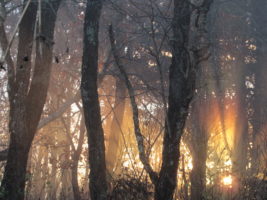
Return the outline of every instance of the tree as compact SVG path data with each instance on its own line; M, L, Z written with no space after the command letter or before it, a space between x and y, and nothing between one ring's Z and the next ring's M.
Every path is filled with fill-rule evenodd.
M89 185L90 191L90 195L92 200L102 200L107 199L106 165L105 158L105 153L104 136L101 119L100 111L100 107L98 97L97 84L98 62L98 45L99 41L98 37L99 27L99 21L101 13L102 5L102 0L88 0L85 14L84 29L84 44L83 48L82 69L81 92L82 99L84 111L85 123L87 130L89 153L90 173L89 177L90 181Z
M42 23L38 21L40 29L38 35L34 35L35 24L37 17L37 8L38 6L36 2L24 1L24 12L19 28L19 38L17 59L16 68L11 57L7 41L1 45L7 51L6 58L8 69L8 77L9 91L8 91L10 106L10 119L9 123L10 141L8 152L7 161L1 187L1 199L10 200L19 199L24 199L24 191L26 179L26 169L29 151L40 120L41 115L46 98L50 75L52 59L52 53L54 30L56 18L56 13L59 7L61 0L49 1L42 3L41 12ZM33 44L36 40L36 53L34 67L32 64L33 55L32 57Z
M191 190L190 197L191 200L205 199L206 183L206 165L208 150L208 141L209 137L208 132L209 134L208 125L204 123L209 120L210 103L212 98L210 94L208 94L208 88L203 86L203 82L206 80L207 76L204 69L204 64L200 67L202 68L197 80L197 85L205 88L199 88L197 93L195 96L194 101L191 105L190 114L189 118L187 122L187 134L183 138L189 148L192 159L193 168L190 173Z
M155 186L155 200L166 200L172 199L177 182L177 174L179 158L179 147L189 109L189 106L195 92L196 73L198 65L203 60L208 59L207 54L208 49L207 34L205 27L207 22L207 16L212 0L204 1L193 10L193 15L191 12L190 1L180 1L176 0L174 3L174 14L172 24L173 37L172 41L172 60L169 73L169 88L168 107L165 125L162 158L162 166L158 175L152 168L149 162L149 158L144 146L144 138L141 132L139 121L138 107L135 99L135 95L133 87L129 79L124 67L121 62L115 45L115 40L112 28L111 26L109 30L112 51L116 63L126 84L130 98L133 114L134 130L138 146L139 153L139 157L144 166L144 168L149 175L152 182ZM190 38L190 29L195 30L194 37ZM191 23L195 26L191 28Z
M169 92L167 117L165 127L162 158L162 164L158 180L155 191L155 199L159 200L168 199L172 199L173 193L176 186L177 178L177 172L180 153L179 148L180 143L187 117L190 103L194 95L195 91L196 73L199 62L206 57L208 48L207 37L207 33L205 28L207 20L207 15L212 1L209 0L201 2L203 3L192 13L197 16L191 16L190 1L180 1L176 0L174 3L174 14L172 26L173 33L172 54L172 61L169 73ZM195 27L195 38L190 38L190 34L191 22ZM192 55L188 55L188 49L192 51ZM193 43L198 41L198 43Z

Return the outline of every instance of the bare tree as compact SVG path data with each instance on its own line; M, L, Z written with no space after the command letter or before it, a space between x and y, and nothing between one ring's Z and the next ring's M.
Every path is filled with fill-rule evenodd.
M20 199L24 199L24 191L26 179L26 168L28 159L28 155L34 136L36 132L43 108L46 98L49 82L52 59L52 51L54 31L56 17L56 13L59 7L61 0L56 1L49 1L42 3L41 10L39 10L39 18L38 23L40 32L34 38L34 33L37 16L37 10L38 4L35 2L25 1L24 11L19 28L19 38L17 60L16 66L10 56L9 46L7 40L1 45L6 50L6 61L8 68L8 78L9 90L8 90L10 106L10 119L9 123L10 141L6 165L4 175L1 186L2 195L1 199L9 200ZM33 44L36 40L36 48L35 63L33 67L32 63L33 55L32 57ZM4 34L4 39L7 37Z
M169 91L167 117L166 117L164 137L162 159L162 166L158 175L151 167L148 156L144 146L144 138L141 132L138 113L138 108L135 99L135 94L132 86L124 67L121 62L116 47L112 27L109 27L111 46L115 61L121 73L127 87L130 98L133 114L134 129L138 146L140 160L143 164L145 169L149 175L151 180L155 186L155 200L172 199L177 182L177 174L179 158L179 147L189 109L189 106L195 92L196 73L198 65L203 60L208 59L207 53L209 45L207 42L207 33L205 28L207 21L207 16L212 0L203 1L200 5L196 5L191 11L191 4L188 0L180 1L176 0L174 3L174 13L172 25L173 34L172 45L172 60L169 73ZM191 33L191 27L196 32ZM189 36L192 34L192 38Z

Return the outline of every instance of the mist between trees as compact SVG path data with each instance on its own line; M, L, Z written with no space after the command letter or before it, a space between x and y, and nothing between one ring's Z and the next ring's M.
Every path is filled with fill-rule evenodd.
M267 1L259 0L128 0L0 0L0 182L0 200L153 200L267 200L267 108L266 54L267 50Z

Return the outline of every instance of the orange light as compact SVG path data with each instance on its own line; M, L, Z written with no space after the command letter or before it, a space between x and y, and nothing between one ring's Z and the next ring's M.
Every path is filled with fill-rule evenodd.
M223 177L222 182L225 186L231 186L233 182L233 179L231 175L230 175Z

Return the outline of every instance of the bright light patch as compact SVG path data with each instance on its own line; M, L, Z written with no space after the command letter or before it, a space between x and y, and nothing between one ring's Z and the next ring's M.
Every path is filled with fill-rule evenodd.
M230 159L224 163L226 167L227 166L232 166L232 161Z
M231 186L233 181L233 179L231 175L230 175L223 177L222 182L225 186Z
M188 165L188 169L191 170L193 169L193 165L192 162L189 162Z

